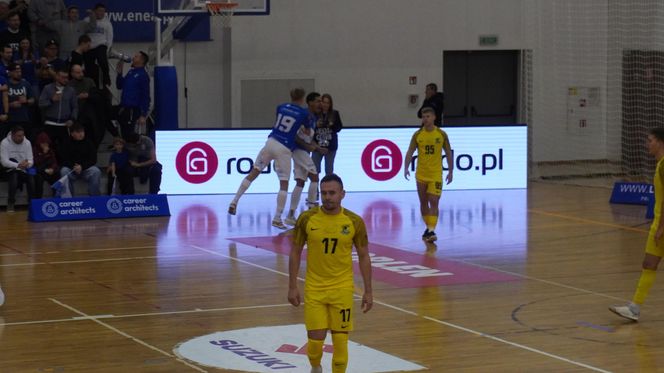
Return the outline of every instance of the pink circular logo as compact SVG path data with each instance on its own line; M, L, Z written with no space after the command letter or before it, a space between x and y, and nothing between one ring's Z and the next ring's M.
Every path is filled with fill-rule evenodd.
M195 184L199 184L209 181L215 174L218 167L218 158L216 153L213 148L206 143L195 141L184 145L178 152L176 158L176 168L179 175L187 182Z
M378 181L385 181L390 179L397 175L401 170L402 162L402 155L398 146L391 141L384 139L380 139L372 142L367 145L362 154L361 164L366 174L371 178Z

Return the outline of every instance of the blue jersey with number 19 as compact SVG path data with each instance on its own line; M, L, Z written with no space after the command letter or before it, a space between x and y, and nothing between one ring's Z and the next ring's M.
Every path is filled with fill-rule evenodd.
M278 105L276 112L276 122L269 136L293 151L296 147L295 138L300 127L307 124L308 118L308 110L292 103Z

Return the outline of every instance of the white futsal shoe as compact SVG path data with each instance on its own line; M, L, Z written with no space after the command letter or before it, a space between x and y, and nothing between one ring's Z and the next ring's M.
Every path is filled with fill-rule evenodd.
M281 219L273 219L272 224L272 226L283 230L289 229L288 228L283 222Z
M312 373L321 373L323 372L322 367L323 366L320 366L316 367L312 367L311 372Z
M624 318L637 322L639 318L640 314L640 309L638 305L632 303L622 306L613 306L609 307L610 311Z
M284 223L291 226L295 226L297 221L296 217L291 215L289 215L284 219Z

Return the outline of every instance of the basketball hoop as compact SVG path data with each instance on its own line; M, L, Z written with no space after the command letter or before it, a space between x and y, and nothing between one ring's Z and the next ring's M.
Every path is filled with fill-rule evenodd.
M231 21L235 8L237 8L239 4L235 3L228 1L229 2L213 1L206 1L205 4L210 16L219 16L223 27L231 27Z

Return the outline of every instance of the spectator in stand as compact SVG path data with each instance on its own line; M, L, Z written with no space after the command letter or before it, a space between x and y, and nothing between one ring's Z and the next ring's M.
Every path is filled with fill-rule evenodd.
M134 194L133 173L133 169L129 162L129 154L125 147L125 141L120 137L115 137L113 141L114 150L110 157L109 166L107 169L108 177L108 186L107 184L108 195L119 194Z
M37 67L37 75L40 92L47 85L54 82L57 70L66 70L66 63L58 57L59 53L59 48L58 43L54 40L49 40L39 61L39 65Z
M138 175L140 184L144 184L149 181L149 194L158 194L160 187L162 175L162 165L157 161L154 142L149 137L133 133L127 138L125 146L129 154L129 162L133 170L132 175Z
M13 61L13 51L11 47L7 45L1 47L2 49L0 55L0 75L6 79L8 79L7 68Z
M124 77L122 74L124 63L121 59L117 65L116 85L118 89L122 90L119 113L119 120L121 128L122 137L128 141L128 136L135 132L135 127L145 128L150 102L150 78L145 68L149 59L146 53L140 51L133 56L131 68Z
M56 182L60 177L59 168L55 152L53 149L51 140L48 136L46 132L40 132L37 136L33 149L34 161L34 165L36 169L35 182L35 198L43 198L44 192L43 184L45 180L49 186Z
M7 18L7 28L0 32L0 45L9 45L12 49L14 54L17 55L19 50L20 41L29 36L21 30L20 25L20 16L17 14L13 14Z
M21 65L22 76L32 87L34 96L38 96L38 84L36 75L36 71L39 59L38 55L32 47L30 38L26 37L21 40L19 44L19 50L13 61Z
M7 17L11 14L10 11L10 5L8 1L6 0L0 0L0 29L2 29L6 28L6 21Z
M31 114L31 107L36 102L30 84L22 78L22 72L21 65L12 62L8 68L9 79L8 86L8 98L9 102L8 123L10 127L21 126L25 131L26 135L30 138L34 139L36 134L36 128L32 125Z
M86 53L90 50L91 44L91 40L88 34L82 34L78 39L78 43L75 49L72 50L69 57L69 62L68 60L70 66L75 65L79 65L85 68L85 61L84 57ZM86 77L90 77L86 73Z
M68 138L68 131L76 119L78 114L78 100L74 88L68 86L69 74L67 70L57 70L56 81L44 87L39 98L39 106L42 111L46 131L49 135L56 145L56 150L59 150L59 146Z
M96 27L96 17L91 17L89 22L79 19L79 8L74 5L70 5L67 10L67 18L63 20L53 20L50 27L58 32L60 39L60 48L59 57L63 60L68 60L72 51L77 47L80 36L84 35L89 30L87 29Z
M10 11L8 12L11 14L15 13L19 15L21 32L26 35L31 39L30 20L28 14L28 4L26 0L11 0L9 4Z
M69 189L74 196L74 191L73 180L82 178L88 182L88 193L91 197L100 195L100 186L101 170L96 166L97 160L97 151L91 141L85 137L85 128L76 122L71 128L70 136L64 144L58 148L62 167L60 171L60 177L68 175L69 185Z
M323 154L318 151L312 152L311 158L316 166L318 173L321 173L321 164L324 157L325 163L325 176L334 173L334 161L338 145L338 132L342 130L343 125L338 111L334 109L332 96L326 93L321 96L321 106L322 108L320 116L316 124L315 135L314 139L321 148L327 149L327 153Z
M22 127L16 125L7 136L0 143L0 162L7 172L9 178L7 212L14 212L15 197L19 182L26 184L28 201L32 200L34 193L34 180L33 157L32 148L29 140L25 138L25 133Z
M101 120L101 111L104 110L102 99L92 79L84 76L83 69L80 65L75 64L71 66L70 72L71 78L68 84L75 90L78 100L78 121L85 127L87 136L93 143L97 149L102 141L105 133L104 126Z
M51 28L53 21L58 20L65 19L66 13L66 9L63 0L29 0L28 15L32 25L31 32L33 39L33 43L38 50L45 48L49 40L59 40L59 36L56 30Z
M418 118L422 118L422 110L426 107L430 107L434 110L435 114L435 125L438 127L442 127L442 123L444 111L444 92L437 92L437 85L434 83L430 83L426 85L425 92L425 99L421 107L418 111Z
M85 19L91 25L88 29L88 34L91 39L91 48L85 55L85 65L90 77L93 78L99 89L103 89L111 84L108 60L108 51L111 47L113 43L113 27L109 19L106 15L106 5L99 3L94 6L93 13ZM93 66L98 66L98 68L93 68ZM100 68L101 74L98 73Z
M8 96L8 80L0 74L0 135L2 139L9 133L11 127L7 124L8 118L9 107Z

